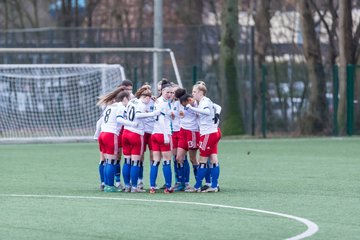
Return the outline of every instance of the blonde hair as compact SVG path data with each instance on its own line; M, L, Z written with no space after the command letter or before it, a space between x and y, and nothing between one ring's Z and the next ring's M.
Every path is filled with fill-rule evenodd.
M195 88L199 89L198 90L203 92L204 96L206 95L207 91L207 89L205 83L201 84L195 84L194 87Z
M100 106L101 105L107 105L115 99L118 94L125 90L125 87L123 86L119 86L121 87L118 87L114 90L111 92L104 95L100 96L98 101L96 105Z
M136 98L140 98L140 96L147 96L151 97L152 95L151 91L147 86L143 86L139 88L135 94Z

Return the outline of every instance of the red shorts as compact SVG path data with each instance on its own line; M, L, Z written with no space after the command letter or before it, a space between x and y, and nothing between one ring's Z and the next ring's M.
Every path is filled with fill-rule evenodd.
M150 133L146 133L145 131L144 136L144 152L146 152L146 146L148 146L149 150L152 151L151 139L151 135Z
M174 149L176 149L178 146L178 144L180 136L180 131L175 131L174 133L173 131L171 138L172 136L172 144Z
M183 149L187 151L190 149L198 149L199 144L200 134L198 131L194 131L188 130L181 128L179 134L179 138L178 147Z
M164 140L164 134L156 133L154 134L152 134L151 137L152 151L159 151L164 152L173 150L172 149L172 139L170 135L169 136L169 143L165 143Z
M117 155L118 155L118 137L116 134L107 132L101 132L99 137L98 139L100 152L104 154Z
M201 135L200 138L200 142L199 146L200 152L200 156L204 157L208 157L212 154L217 154L218 152L218 143L221 137L221 133L218 128L218 132L216 132L209 134Z
M122 135L122 141L123 151L123 155L128 155L126 156L135 155L142 155L144 146L143 136L137 133L132 132L125 129Z
M119 149L122 148L122 138L123 128L122 128L118 136L118 147Z

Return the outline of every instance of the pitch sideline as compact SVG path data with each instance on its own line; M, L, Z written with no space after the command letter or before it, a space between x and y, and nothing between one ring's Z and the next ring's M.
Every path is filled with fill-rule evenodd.
M239 207L227 205L215 204L196 202L186 202L182 201L162 200L139 199L129 198L107 197L82 196L74 196L68 195L70 196L52 195L36 195L14 194L0 194L0 197L12 197L35 198L51 198L74 199L82 199L105 200L131 201L148 202L169 203L176 204L180 204L195 205L213 207L241 210L245 211L249 211L278 216L294 220L302 223L307 226L307 231L292 237L286 239L289 240L297 240L312 236L319 230L319 227L313 222L307 219L295 216L282 213L268 211L259 209Z

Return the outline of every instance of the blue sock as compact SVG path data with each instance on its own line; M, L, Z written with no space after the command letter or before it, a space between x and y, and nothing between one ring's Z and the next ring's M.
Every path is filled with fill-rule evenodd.
M190 180L190 166L186 156L185 155L184 164L184 179L185 183L188 183Z
M103 170L104 184L107 185L108 185L108 181L107 172L106 173L107 170L108 165L107 167L108 164L106 160L105 159Z
M139 174L139 162L137 159L136 161L132 161L131 164L131 174L130 172L132 187L135 188L137 187L138 178Z
M139 173L138 178L142 180L143 178L143 161L140 161L139 164Z
M157 162L151 161L150 172L150 187L155 187L156 183L157 176L158 172L158 167L160 163L161 162Z
M202 181L206 173L207 169L207 164L205 163L200 163L198 170L197 169L196 183L194 187L196 188L200 188L202 184Z
M216 188L218 185L218 180L220 172L220 170L219 163L215 163L217 164L211 164L211 169L210 167L211 172L212 182L211 186L212 188Z
M176 155L173 155L174 169L175 181L177 182L181 182L179 181L178 170L178 165L176 161Z
M106 173L105 177L107 177L107 185L110 186L114 186L115 169L115 165L114 164L115 160L108 160L108 162L105 173Z
M210 165L210 161L208 158L207 167L208 165L207 171L205 177L206 184L207 183L211 183L211 174Z
M117 160L115 166L115 180L116 182L120 182L120 170L121 172L120 160Z
M164 160L163 163L163 172L165 180L166 186L166 188L170 189L171 188L172 180L171 162L171 161L172 160Z
M185 184L184 172L185 168L184 169L184 164L179 163L175 163L177 164L178 174L178 178L177 182L182 183L180 184Z
M131 159L129 158L125 158L124 161L122 172L123 177L125 185L126 186L130 186L130 181L131 165Z
M197 179L197 177L199 165L193 165L193 171L195 179Z
M103 183L105 182L104 177L104 173L105 161L100 161L99 166L99 170L100 182Z

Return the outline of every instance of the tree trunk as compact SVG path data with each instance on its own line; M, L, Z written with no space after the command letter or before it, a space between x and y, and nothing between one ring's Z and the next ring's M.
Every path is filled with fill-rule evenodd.
M347 93L346 89L348 84L346 83L347 77L347 70L346 72L347 64L351 63L352 41L352 27L351 4L351 0L343 0L339 2L339 58L340 62L339 75L339 104L337 116L338 118L339 132L342 136L346 133L346 129L347 103L346 99Z
M226 135L231 135L242 134L244 130L240 106L238 99L240 95L236 87L238 79L237 74L237 56L238 34L238 30L239 26L238 21L238 0L227 0L222 11L222 28L220 52L220 80L222 105L225 117L223 125L223 133Z
M270 27L270 8L271 0L258 0L256 7L256 14L254 18L255 24L255 42L256 64L256 91L255 102L254 106L256 106L256 114L255 118L256 128L256 133L260 135L261 127L261 120L262 122L261 111L262 107L261 96L262 67L265 62L266 53L268 48L271 43Z
M320 42L315 31L315 24L311 9L308 1L303 0L298 2L302 29L303 39L303 48L309 74L309 79L311 86L309 100L309 108L304 119L304 126L303 131L309 134L324 133L328 126L329 121L326 100L326 85L325 76L320 48Z

